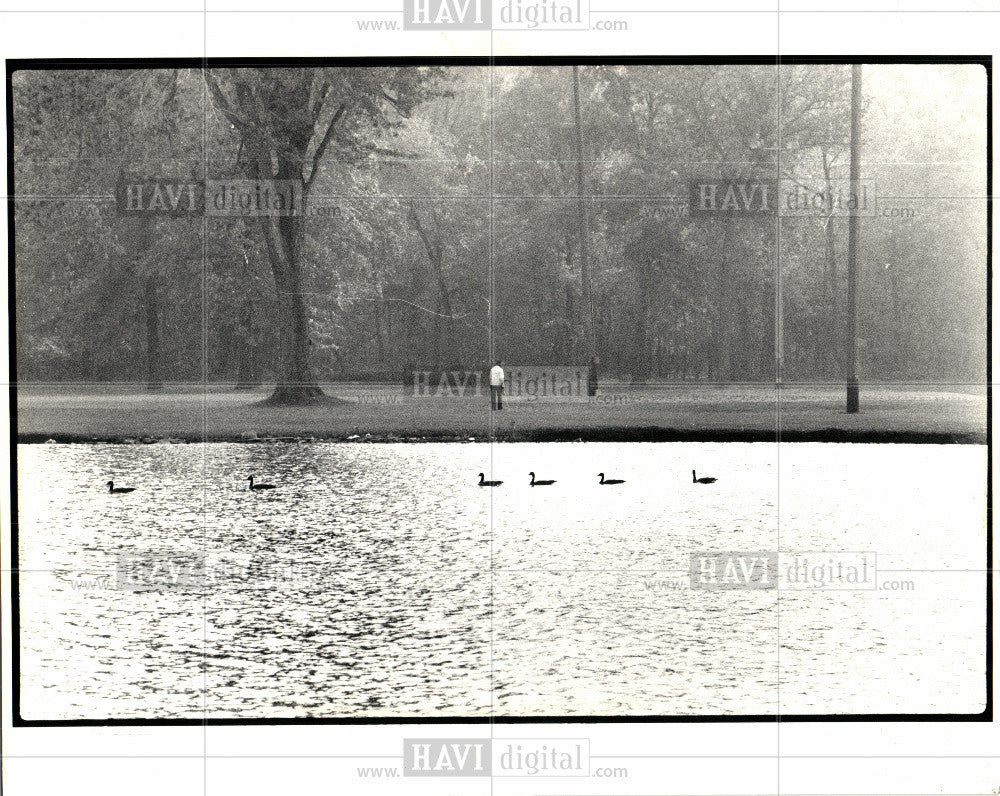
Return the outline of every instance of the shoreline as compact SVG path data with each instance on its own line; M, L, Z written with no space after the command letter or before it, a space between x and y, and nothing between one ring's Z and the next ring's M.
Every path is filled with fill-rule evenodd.
M748 430L641 428L630 429L609 427L604 429L536 429L496 434L492 437L434 432L405 435L386 434L278 435L250 435L212 434L196 436L184 435L164 437L100 436L68 433L39 434L33 433L17 434L16 444L105 444L128 445L159 444L278 444L296 444L335 443L339 444L506 443L526 443L605 442L621 443L662 442L822 443L841 444L943 444L988 445L988 434L972 432L928 432L834 428L811 430L791 429L782 431L780 435L770 431Z
M19 443L136 443L160 441L245 443L260 442L572 442L813 442L911 444L987 444L989 429L987 387L873 385L864 391L861 413L846 414L842 386L806 384L782 389L779 398L765 385L615 387L615 403L510 402L503 411L493 412L479 398L459 397L429 399L403 395L397 385L340 385L337 403L308 406L275 406L266 404L267 388L246 392L173 388L159 392L127 391L107 385L19 388L11 419L11 436Z

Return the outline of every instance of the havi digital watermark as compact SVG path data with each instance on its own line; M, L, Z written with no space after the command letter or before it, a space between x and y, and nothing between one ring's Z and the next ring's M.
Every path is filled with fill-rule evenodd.
M583 30L590 28L589 9L589 0L414 0L413 0L404 0L403 30L536 30L540 29Z
M738 589L763 590L774 589L793 590L875 590L877 574L877 554L873 551L822 551L808 552L744 551L702 551L691 554L689 575L692 589L713 591Z
M545 777L558 776L590 776L589 739L578 739L410 738L404 740L404 760L403 775L414 777L467 777L512 776Z

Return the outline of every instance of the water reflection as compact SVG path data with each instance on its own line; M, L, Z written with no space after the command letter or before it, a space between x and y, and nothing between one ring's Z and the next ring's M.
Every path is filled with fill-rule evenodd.
M566 444L484 445L223 444L126 446L35 445L19 446L22 694L25 718L363 716L612 715L885 712L971 712L981 708L984 671L985 448L969 446L782 445L754 444ZM910 592L692 592L685 580L691 551L776 549L879 551L879 568L913 573ZM208 586L122 591L115 581L116 557L124 550L202 553ZM108 478L140 488L129 496L109 496L101 487ZM720 477L710 488L690 484L691 467ZM621 487L601 488L595 475L602 470L628 480ZM559 480L545 490L528 487L530 470ZM480 470L506 481L498 490L475 486ZM271 492L249 492L249 473L279 486Z

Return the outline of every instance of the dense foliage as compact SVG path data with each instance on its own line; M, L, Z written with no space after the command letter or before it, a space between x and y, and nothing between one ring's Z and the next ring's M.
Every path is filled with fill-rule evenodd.
M573 83L569 66L300 69L21 71L14 74L17 369L20 380L212 381L248 384L266 380L361 378L396 379L413 368L482 368L493 349L509 363L585 363L591 317L602 373L639 380L774 380L776 313L781 321L784 380L842 378L847 218L821 211L805 217L699 216L687 213L688 182L693 178L788 179L813 188L845 182L848 168L849 68L845 66L608 66L580 68L580 122L592 310L582 293ZM865 66L861 173L878 195L878 215L861 219L859 340L861 379L984 380L986 333L986 81L979 66ZM306 212L282 233L296 260L280 262L280 243L257 218L119 218L111 197L122 174L192 178L292 176L306 186ZM295 354L293 315L299 313L305 370L286 367Z

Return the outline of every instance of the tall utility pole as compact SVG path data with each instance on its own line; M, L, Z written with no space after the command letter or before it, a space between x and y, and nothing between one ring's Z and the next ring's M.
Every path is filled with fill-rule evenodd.
M856 292L857 294L857 261L856 254L860 208L858 204L860 195L859 176L860 167L859 158L860 141L859 136L859 119L861 100L861 64L854 64L852 68L851 96L850 181L850 193L855 199L855 205L852 210L849 203L848 234L848 268L847 331L846 335L848 372L846 391L846 413L859 413L859 385L857 375Z
M580 90L579 69L577 65L572 66L573 77L574 120L576 159L577 165L578 219L580 253L581 285L584 300L585 314L584 324L587 336L587 343L591 361L596 355L596 334L593 321L593 303L589 264L588 242L589 232L588 214L584 192L584 165L580 100Z

